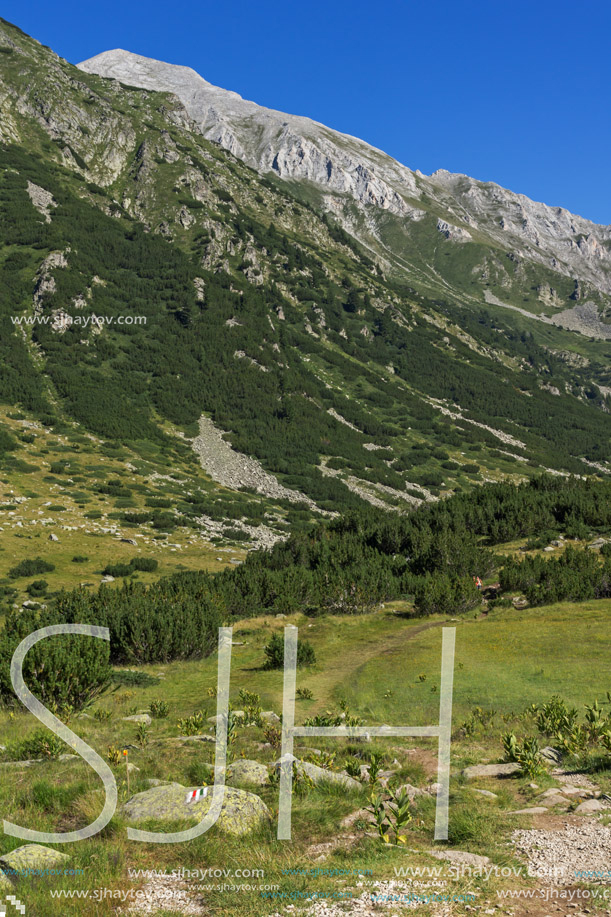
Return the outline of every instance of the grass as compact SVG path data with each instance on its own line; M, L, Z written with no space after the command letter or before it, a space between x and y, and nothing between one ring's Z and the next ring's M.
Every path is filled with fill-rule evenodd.
M611 636L610 601L574 604L567 603L521 611L511 609L492 612L484 620L462 619L454 624L457 628L454 685L454 721L465 717L474 705L495 709L501 713L520 712L527 704L540 702L560 693L570 704L581 705L585 700L603 699L610 683L611 666L606 647ZM385 653L383 667L375 660L367 660L349 675L345 691L356 700L355 711L375 721L383 721L409 711L409 722L433 722L438 710L438 698L430 689L439 683L441 633L437 627L422 632L405 647L400 644ZM393 685L392 704L384 697L384 689ZM422 672L427 680L421 683L416 676Z
M0 422L18 440L18 449L6 455L0 466L0 583L17 589L16 604L30 598L25 591L32 577L7 580L7 571L24 559L39 555L54 564L56 569L45 576L49 594L62 589L71 589L83 584L98 588L102 569L109 563L127 563L135 556L154 557L159 565L154 574L140 572L137 577L145 583L181 570L218 570L245 556L249 542L233 543L227 536L213 544L208 533L182 514L185 496L192 494L204 502L225 501L229 511L223 525L235 527L235 506L261 508L268 513L266 525L284 525L290 512L263 496L226 491L207 476L194 459L161 454L158 450L145 459L134 449L115 450L94 437L86 437L72 424L67 433L58 434L31 420L19 419L0 409ZM157 503L160 512L177 512L177 525L164 539L159 531L146 524L131 524L121 519L124 510L137 513L154 510ZM109 480L119 480L128 497L99 492ZM78 564L73 561L74 556L87 556L87 560ZM24 472L19 463L25 461L33 470ZM64 462L70 462L65 471L58 470ZM34 437L33 442L24 442L21 437ZM168 436L176 432L166 424ZM136 540L135 546L122 539ZM51 533L60 540L50 541Z
M284 869L312 869L329 839L337 837L341 819L367 804L367 788L353 795L323 786L294 797L292 843L277 842L274 824L253 838L229 839L213 831L188 844L173 846L128 843L120 809L104 832L95 839L69 846L70 867L84 870L79 875L20 880L19 890L31 911L44 917L53 913L49 890L112 888L126 892L146 884L146 879L130 877L127 869L223 868L263 868L265 878L252 881L249 892L207 888L203 896L211 912L255 917L274 912L279 903L263 903L257 885L275 886L290 895L344 891L361 894L357 876L338 880L337 869L370 870L372 879L388 880L397 866L429 863L434 815L433 798L418 799L408 831L409 860L401 848L386 849L368 833L362 817L348 833L354 835L328 854L323 866L336 874L286 875ZM240 687L261 694L262 707L281 713L282 672L265 670L263 648L273 630L294 622L316 649L317 665L298 672L298 686L311 688L314 698L296 701L297 722L344 701L368 723L424 723L436 721L438 697L430 688L438 682L442 625L450 623L443 619L415 620L402 616L405 607L395 603L367 616L277 619L265 616L235 624L230 697L237 708ZM466 761L501 758L500 734L506 727L499 720L557 692L576 705L604 696L610 673L604 650L608 642L610 601L518 611L510 610L458 621L452 756L454 774ZM216 658L139 669L159 680L145 687L112 686L95 704L105 715L73 718L71 726L105 758L108 746L129 747L129 760L140 769L131 776L130 794L147 788L146 778L178 781L186 786L205 781L214 758L212 745L179 742L177 720L201 709L207 717L215 712ZM55 758L27 768L3 765L0 800L5 819L39 830L69 830L92 821L101 809L103 794L97 776L81 761L61 762ZM449 845L489 856L498 866L514 862L506 844L509 831L521 823L507 812L534 802L527 778L477 783L496 792L496 801L477 796L470 784L456 776L452 779ZM397 780L418 785L435 778L436 749L432 740L384 740L368 745L322 738L314 744L336 753L339 768L350 751L367 756L375 746L384 752L386 765L396 760ZM240 728L234 754L270 763L279 753L264 745L261 729ZM169 717L152 721L147 745L137 748L136 726L122 717L148 709L156 697L169 703ZM23 738L38 725L28 714L0 712L0 741L3 745ZM465 738L459 726L476 705L498 711L494 725ZM61 913L111 915L117 902L110 898L94 905L67 899ZM492 896L495 885L459 879L451 891L475 889ZM277 787L256 788L274 815L277 808ZM121 803L128 797L124 763L115 769ZM0 843L4 852L21 844L6 835ZM605 790L610 780L610 767L596 776ZM555 782L545 774L537 781L542 788ZM296 753L305 755L311 741L303 740Z

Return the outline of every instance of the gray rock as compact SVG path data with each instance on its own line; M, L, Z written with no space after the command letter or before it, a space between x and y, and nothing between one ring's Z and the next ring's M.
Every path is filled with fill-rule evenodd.
M28 844L17 848L0 857L0 867L5 873L17 879L22 876L44 874L46 869L55 869L64 865L70 861L70 856L51 848L36 844Z
M457 850L428 850L429 855L437 859L447 861L458 864L462 864L477 867L484 867L490 863L489 857Z
M465 778L470 779L481 777L505 777L519 773L521 769L519 764L515 762L508 763L477 765L473 765L463 769L462 774Z
M585 799L594 797L594 791L588 788L582 787L567 786L562 787L562 795L570 797L577 797Z
M540 806L535 807L527 808L517 810L513 810L507 813L513 815L528 815L547 814L548 810L546 807Z
M51 533L48 540L54 542L59 542L59 539L57 535L53 533Z
M149 726L152 722L150 715L145 713L122 717L123 721L137 723L137 724L142 723Z
M262 711L261 718L265 724L266 723L278 724L281 722L281 718L273 711Z
M405 791L410 799L413 799L418 796L423 796L428 795L426 790L419 788L408 783L402 785L398 788L398 792Z
M320 767L309 762L303 761L289 754L286 759L295 763L298 771L305 773L316 785L326 782L340 785L348 789L360 789L362 785L358 781L345 774ZM273 767L279 769L284 759L280 759L274 763Z
M244 782L262 786L268 784L269 774L268 768L264 765L254 760L244 759L238 759L230 765L227 770L227 775L230 780L234 780L238 782Z
M566 808L570 806L569 800L558 792L554 793L556 794L546 796L545 798L539 797L537 799L537 803L546 807L547 808L551 808L559 806Z
M541 756L545 759L555 764L559 764L562 759L562 754L560 750L555 748L551 746L547 746L540 750Z
M609 804L599 799L588 799L578 805L574 811L577 814L590 814L602 811L608 811L610 807Z
M207 795L194 802L187 801L187 794L197 788L193 787L188 788L176 783L152 787L134 796L123 805L123 812L129 822L140 822L148 819L169 822L187 820L197 823L202 820L210 808L212 796L212 788L208 789ZM265 803L256 795L225 785L223 802L216 826L223 832L238 836L243 835L271 821L271 815Z
M478 794L487 798L497 799L498 798L497 794L487 790L483 789L473 788L473 791Z

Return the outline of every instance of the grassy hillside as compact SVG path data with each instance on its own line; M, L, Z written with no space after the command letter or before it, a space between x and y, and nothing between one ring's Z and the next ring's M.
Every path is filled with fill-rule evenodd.
M361 714L364 723L434 723L438 700L433 690L439 671L441 625L458 626L453 717L450 846L490 856L494 864L519 866L521 861L508 855L506 843L511 828L525 823L509 811L533 803L536 792L528 787L529 777L477 783L497 793L494 801L478 796L458 776L459 768L474 761L502 759L501 735L511 728L532 730L525 708L548 701L555 691L575 705L604 699L609 674L604 665L604 647L609 640L609 601L598 603L496 613L457 624L440 617L423 624L402 618L403 608L383 608L367 616L309 619L297 616L283 622L267 617L235 623L230 695L236 708L242 706L239 689L259 693L263 709L281 712L281 672L262 671L264 643L285 623L295 623L316 649L317 663L298 675L298 686L312 689L312 700L297 700L297 721L338 707L338 701L349 699L351 713ZM436 864L430 856L433 812L430 797L418 798L413 807L414 820L407 828L407 850L381 845L362 816L347 827L342 819L367 805L368 790L349 793L322 786L297 793L293 806L293 838L289 846L275 840L274 828L240 842L213 831L198 840L169 849L126 842L124 819L118 815L99 839L71 846L71 868L83 870L81 875L20 880L19 893L33 913L46 917L57 905L49 891L110 887L126 893L132 888L153 896L155 882L142 876L129 878L126 870L216 867L262 869L264 876L248 882L249 890L219 891L212 882L188 879L179 884L185 896L166 911L157 892L155 914L188 913L187 907L260 917L287 906L261 897L271 885L301 909L312 895L344 891L357 898L372 881L387 882L396 866ZM211 745L181 739L177 719L202 711L209 716L215 709L216 660L139 668L151 685L111 688L90 709L93 718L75 720L77 732L104 757L109 746L129 746L129 760L140 769L131 775L130 794L146 789L147 778L201 784L210 779ZM1 795L5 818L40 829L65 830L88 821L99 809L102 794L93 772L78 762L47 759L28 768L5 764ZM333 770L350 760L366 763L375 749L383 754L383 767L395 771L394 781L424 786L435 780L435 750L430 740L379 740L364 746L344 740L316 739L316 745L335 757ZM479 901L493 903L496 888L537 887L536 879L464 879L437 882L453 894L479 892ZM268 763L279 755L265 740L260 727L238 727L233 755ZM136 726L121 719L132 711L147 710L158 697L169 703L169 717L154 721L140 747ZM1 714L0 740L10 748L33 731L34 724L29 716ZM62 914L115 914L116 898L94 903L63 900ZM277 805L277 786L256 788L273 811ZM128 797L123 764L115 769L122 801ZM611 768L595 773L602 788L611 789ZM320 760L301 739L296 753L312 761ZM558 783L545 774L537 779L541 789ZM2 851L18 845L14 839L4 838ZM483 708L491 718L482 725L477 717ZM435 913L434 906L424 904L422 913ZM573 649L567 659L567 636Z

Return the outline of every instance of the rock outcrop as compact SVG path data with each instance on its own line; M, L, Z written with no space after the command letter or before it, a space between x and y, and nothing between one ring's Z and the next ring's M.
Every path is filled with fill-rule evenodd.
M356 228L343 199L352 199L369 211L367 230L377 234L371 209L393 214L407 223L421 220L427 212L446 214L432 225L451 242L463 244L473 239L473 231L518 261L522 258L591 286L605 294L611 294L611 226L599 226L564 209L539 203L494 184L441 170L427 176L406 167L378 149L354 137L330 129L310 119L265 108L209 83L191 68L169 64L115 48L79 64L80 69L142 88L174 93L201 133L262 173L273 171L282 179L302 181L319 188L334 211L352 230Z
M123 813L130 822L141 822L147 820L156 820L164 822L174 822L185 820L201 821L210 808L212 796L212 788L196 801L187 801L187 794L197 788L184 786L177 783L166 785L156 786L137 794L123 805ZM240 836L268 823L272 817L264 802L257 795L226 786L224 790L224 798L217 825L220 830L233 835Z

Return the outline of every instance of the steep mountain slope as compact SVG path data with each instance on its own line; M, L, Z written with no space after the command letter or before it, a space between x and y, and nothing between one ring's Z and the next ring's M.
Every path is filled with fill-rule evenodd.
M486 290L490 304L517 304L535 314L545 310L556 323L605 338L611 338L611 326L600 322L599 309L608 319L611 289L611 227L598 226L563 209L540 204L495 185L440 170L430 177L414 172L364 142L332 130L309 119L266 109L207 82L192 69L164 63L118 49L103 53L79 65L80 69L144 88L175 93L204 136L227 149L261 173L273 172L282 178L315 187L324 207L341 216L345 224L420 289L481 303ZM447 263L437 255L449 246L462 246L461 264ZM575 301L592 301L594 309L575 308Z
M67 454L82 435L95 448L115 450L148 475L130 495L114 482L115 468L82 474L82 489L110 499L120 522L155 532L171 523L203 538L222 537L233 527L242 541L263 524L278 533L308 520L313 512L330 512L367 502L398 510L479 481L530 475L545 467L568 473L607 472L611 446L608 346L509 311L495 312L424 296L395 277L293 183L262 175L204 135L176 94L138 89L77 69L9 24L0 22L0 211L3 248L0 260L0 398L11 435L0 442L5 479L18 497L28 490L22 461L37 455L38 488L59 486L44 450L23 436L23 423L39 424ZM261 464L238 459L235 470L223 477L218 429L237 451ZM451 262L465 272L467 245L455 244L435 229L436 238L451 245ZM161 492L160 475L180 477L170 494ZM414 252L435 272L424 239ZM399 217L370 205L361 212ZM194 446L209 475L197 469Z

